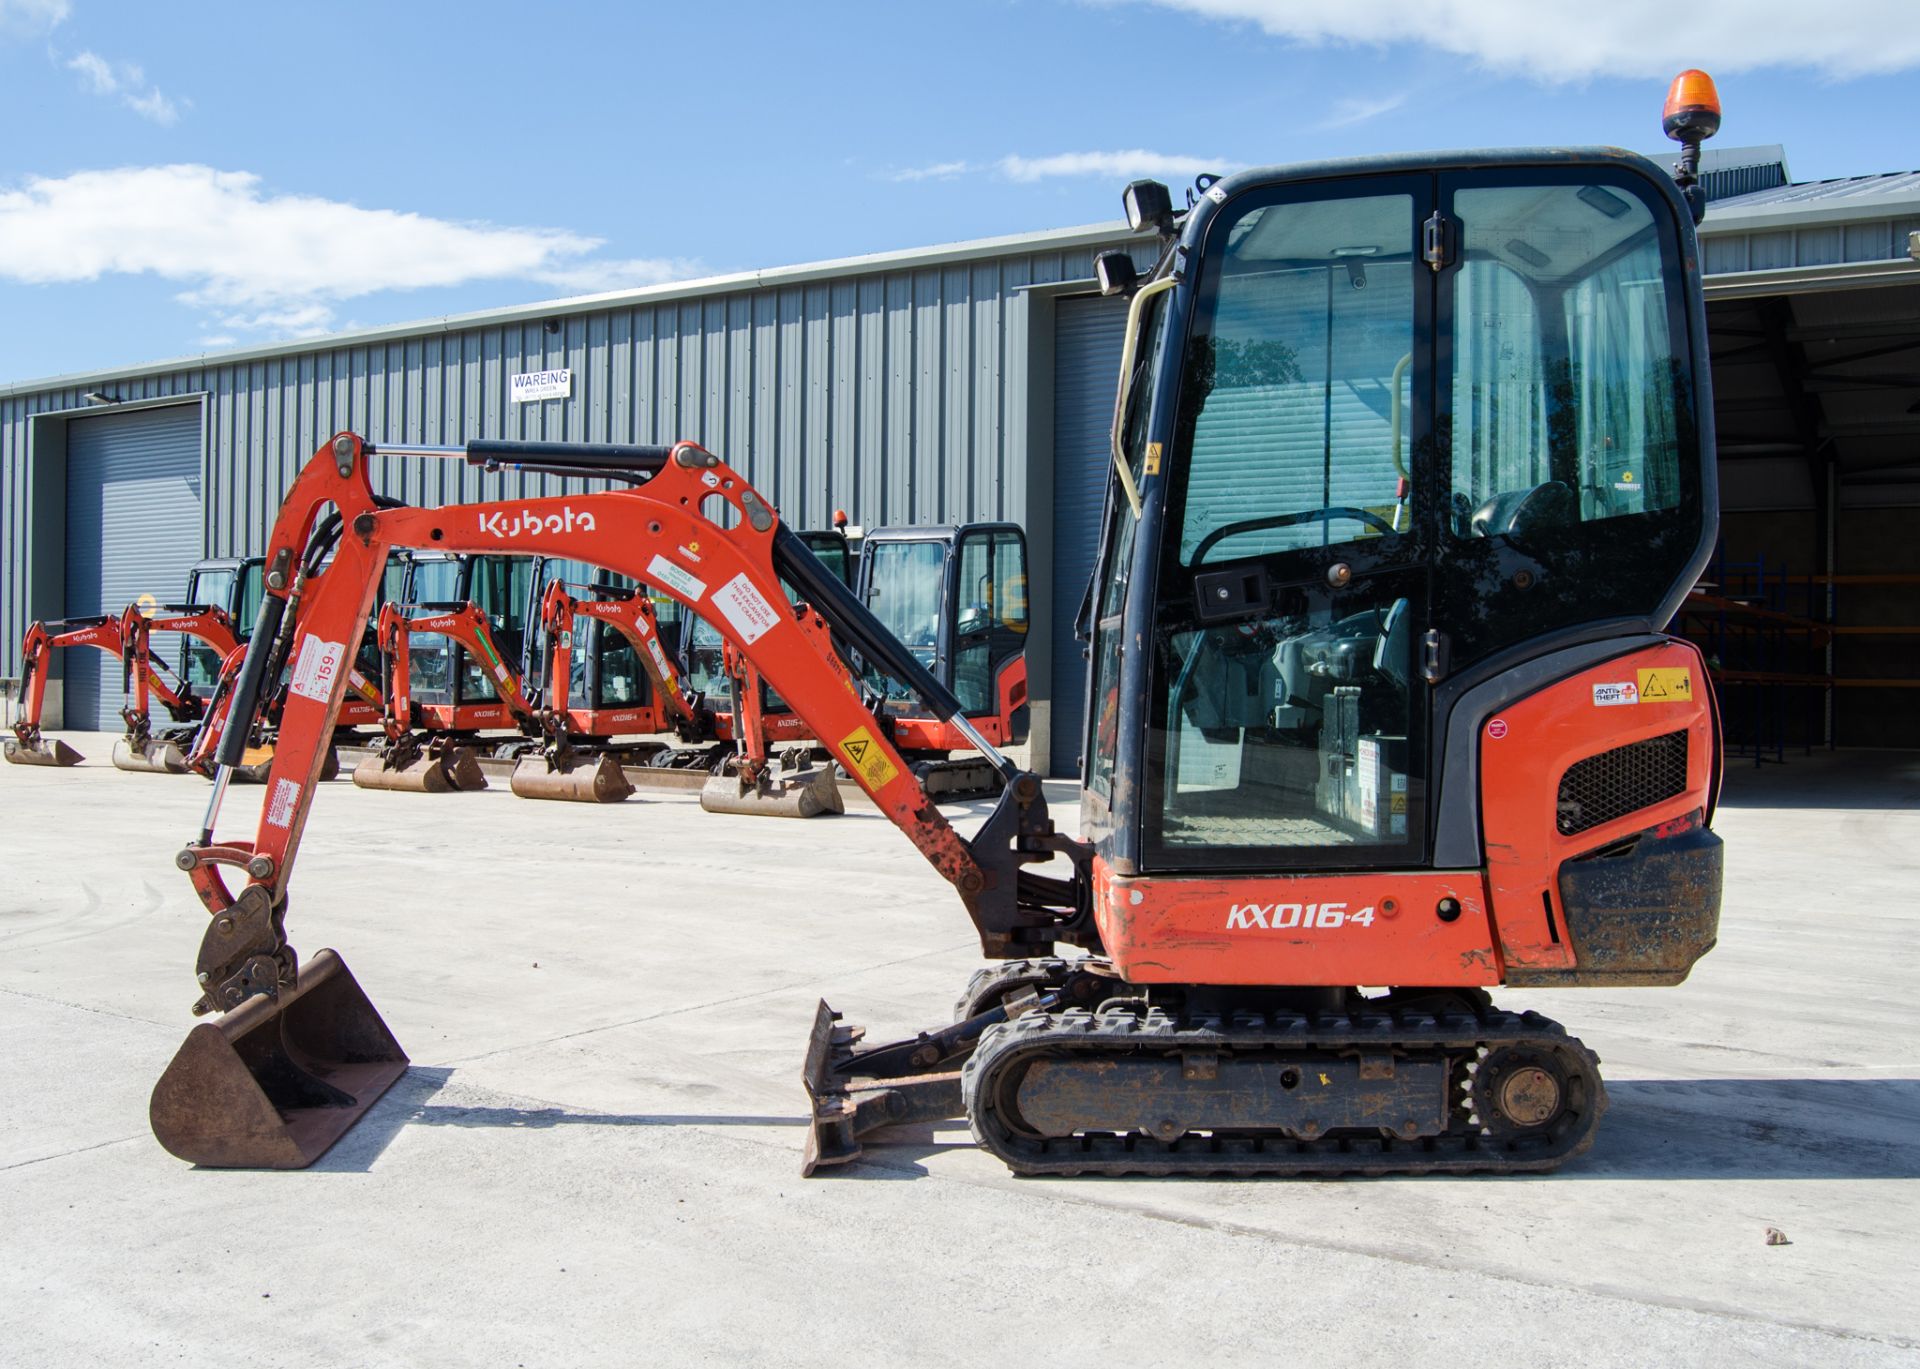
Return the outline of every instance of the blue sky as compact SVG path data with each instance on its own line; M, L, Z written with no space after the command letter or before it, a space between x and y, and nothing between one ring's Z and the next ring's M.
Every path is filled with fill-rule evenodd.
M1659 115L1667 78L1685 64L1714 72L1727 109L1723 146L1784 142L1797 180L1919 167L1920 31L1907 0L1698 0L1685 11L1651 0L988 0L972 4L446 4L106 3L102 0L0 0L0 382L675 279L1116 218L1120 185L1137 173L1185 184L1195 170L1398 150L1579 141L1660 150Z

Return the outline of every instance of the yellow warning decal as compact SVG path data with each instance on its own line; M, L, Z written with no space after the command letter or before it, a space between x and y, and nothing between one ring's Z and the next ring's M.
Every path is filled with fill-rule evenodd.
M1648 668L1638 670L1638 694L1641 702L1660 701L1690 702L1693 698L1690 668Z
M1144 474L1149 476L1158 475L1162 462L1162 442L1150 442L1147 447L1145 458Z
M861 726L841 741L841 749L850 766L858 771L868 789L878 791L897 776L898 770L867 728Z

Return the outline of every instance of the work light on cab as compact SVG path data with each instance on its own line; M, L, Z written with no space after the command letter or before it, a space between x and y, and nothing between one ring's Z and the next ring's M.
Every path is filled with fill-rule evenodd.
M1143 179L1128 183L1122 195L1129 227L1136 233L1150 227L1163 236L1170 236L1176 227L1170 192L1165 184L1149 179Z
M1708 74L1698 69L1689 69L1679 74L1671 84L1663 112L1663 129L1667 136L1681 144L1681 151L1674 170L1674 177L1687 201L1696 225L1704 218L1706 201L1704 191L1698 183L1700 144L1717 133L1721 124L1721 106L1716 87Z

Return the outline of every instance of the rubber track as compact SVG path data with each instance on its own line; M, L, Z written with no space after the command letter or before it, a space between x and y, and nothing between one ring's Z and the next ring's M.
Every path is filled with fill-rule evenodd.
M963 1068L963 1093L975 1141L1021 1175L1127 1175L1306 1176L1549 1172L1588 1149L1607 1103L1596 1056L1552 1021L1534 1012L1514 1013L1496 1009L1439 1015L1409 1010L1289 1014L1235 1013L1230 1023L1210 1014L1180 1019L1157 1009L1033 1014L988 1029ZM1008 1071L1043 1057L1072 1053L1179 1055L1185 1051L1283 1053L1289 1050L1394 1052L1403 1058L1443 1053L1456 1063L1449 1075L1449 1130L1440 1136L1407 1140L1349 1131L1304 1142L1281 1134L1188 1135L1167 1143L1141 1134L1089 1133L1054 1139L1022 1135L1006 1125L996 1109ZM1553 1053L1569 1081L1580 1080L1585 1104L1542 1132L1486 1137L1459 1103L1481 1050L1532 1048Z

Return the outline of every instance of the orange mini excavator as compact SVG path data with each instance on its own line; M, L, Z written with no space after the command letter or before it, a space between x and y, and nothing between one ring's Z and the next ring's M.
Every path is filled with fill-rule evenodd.
M553 578L542 593L539 621L546 652L545 681L534 716L542 736L541 749L518 760L511 782L513 791L523 797L617 801L633 791L621 768L625 764L645 765L664 745L653 738L678 726L698 723L700 709L683 692L677 668L661 642L661 630L652 601L645 591L606 583L585 584ZM581 690L577 706L573 692L576 681Z
M21 650L23 665L23 707L12 726L14 736L4 742L4 759L15 764L65 767L78 763L84 756L62 741L45 739L40 730L46 684L53 650L84 645L116 657L122 668L123 690L129 697L120 712L127 730L113 747L114 766L129 771L181 774L188 770L182 747L190 744L190 733L154 737L151 722L151 701L158 698L175 724L190 724L204 715L206 704L185 677L177 676L151 653L151 632L174 632L205 644L206 649L225 654L237 646L231 622L223 608L200 605L163 605L153 610L137 604L128 606L117 619L99 616L30 625Z
M1124 253L1097 262L1104 287L1129 299L1101 545L1089 599L1090 677L1079 837L1055 830L1039 779L1002 759L948 689L817 561L741 473L704 448L474 442L455 450L381 446L380 453L613 477L614 491L435 508L381 507L368 483L369 444L345 432L319 448L289 491L272 534L255 654L281 640L296 670L262 815L248 836L218 836L219 786L203 829L178 857L211 916L195 968L204 1013L152 1096L155 1133L173 1153L210 1165L304 1165L344 1131L406 1066L406 1057L333 952L300 964L285 934L290 878L344 680L338 667L396 546L559 555L629 575L710 619L959 894L990 960L963 993L956 1022L874 1045L820 1004L802 1073L812 1104L805 1169L853 1160L874 1129L964 1114L978 1143L1020 1173L1307 1175L1552 1171L1590 1147L1607 1102L1594 1053L1545 1016L1495 1007L1491 988L1676 985L1717 939L1723 847L1712 829L1722 750L1702 655L1664 630L1712 552L1717 522L1707 338L1696 237L1698 142L1720 123L1710 82L1688 72L1670 96L1666 128L1684 144L1674 174L1613 148L1412 155L1261 169L1201 180L1183 213L1156 182L1127 187L1129 221L1160 236L1158 262L1142 276ZM902 683L1003 774L999 803L969 838L950 827L857 689L852 654ZM302 575L303 549L329 507L348 529L324 574Z
M152 633L176 633L223 658L239 647L231 619L222 607L199 605L164 605L151 615L132 604L123 613L119 624L123 643L123 686L133 697L122 713L128 731L114 746L113 763L118 769L182 775L190 769L186 758L207 703L194 693L190 677L183 674L172 682L162 701L179 727L156 739L151 730L150 697L163 669L152 655Z
M377 620L376 637L383 662L383 681L385 746L356 765L352 780L359 787L425 793L485 789L488 783L475 755L478 733L515 726L528 735L539 731L535 709L525 692L519 670L502 656L490 629L487 614L471 601L454 606L383 605ZM442 702L416 702L411 642L416 633L445 637L485 672L490 698L462 699L455 680ZM461 652L447 651L447 661L459 660Z

